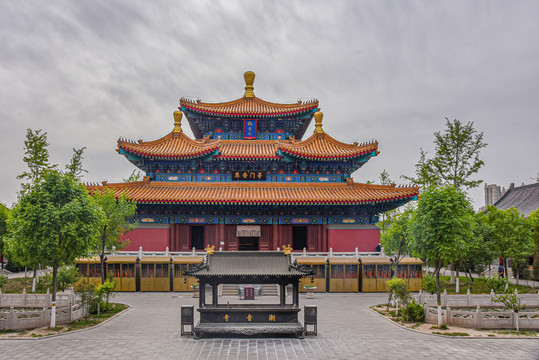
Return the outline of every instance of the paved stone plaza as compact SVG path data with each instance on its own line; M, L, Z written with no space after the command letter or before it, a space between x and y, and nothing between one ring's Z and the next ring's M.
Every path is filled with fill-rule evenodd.
M318 337L310 336L303 339L217 339L195 340L189 337L179 337L180 304L196 304L197 299L181 293L130 293L118 295L115 301L131 304L132 308L120 316L97 328L40 340L0 340L0 359L191 359L411 359L539 359L539 339L482 339L448 338L422 334L400 328L369 310L367 306L385 301L386 296L382 294L317 294L315 299L309 300L302 295L299 303L319 305L319 320ZM266 297L264 302L278 302L277 298ZM226 302L228 298L221 298L220 302Z

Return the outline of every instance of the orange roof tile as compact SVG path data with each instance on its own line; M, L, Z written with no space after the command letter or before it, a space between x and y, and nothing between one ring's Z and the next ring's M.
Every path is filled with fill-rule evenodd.
M292 104L283 104L270 102L254 96L253 98L249 98L243 97L232 101L219 103L206 103L199 100L195 101L184 98L180 99L180 105L182 110L188 110L201 113L205 113L223 116L243 116L266 117L279 117L291 115L318 109L318 100L311 100L304 102L300 101Z
M143 141L135 142L122 139L118 140L118 148L128 152L134 153L145 157L156 158L164 158L172 160L177 159L196 158L207 154L218 149L219 145L218 141L212 140L193 140L182 132L178 133L172 132L157 140L145 142Z
M195 158L205 155L216 150L220 151L216 157L225 160L281 159L278 150L289 155L301 158L334 161L355 157L377 151L378 143L374 142L359 145L355 144L347 144L339 141L325 133L314 134L305 141L289 140L220 140L192 139L183 133L176 133L172 132L157 140L147 142L143 141L135 142L122 139L118 141L118 149L150 158L157 158L173 160Z
M298 141L282 142L278 144L278 149L287 154L297 157L309 159L332 160L341 160L347 158L352 158L377 151L379 144L375 141L359 145L357 143L351 144L344 143L339 141L325 133L315 133L310 137L303 141Z
M267 159L280 159L281 157L277 155L276 140L221 140L220 145L218 158L225 160L229 159L232 160Z
M100 186L88 186L89 192L101 191L104 187L112 188L117 195L126 192L128 197L140 203L170 203L203 205L207 204L268 205L355 205L385 202L411 198L418 195L418 187L399 187L356 183L352 182L340 183L283 183L261 182L215 182L211 183L191 182L153 182L146 179L144 181L127 183L107 184Z

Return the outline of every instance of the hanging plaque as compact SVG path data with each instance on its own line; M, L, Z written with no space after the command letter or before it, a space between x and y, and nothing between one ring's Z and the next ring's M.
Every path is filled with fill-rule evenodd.
M243 138L246 139L254 139L256 138L256 134L257 120L253 119L244 119L244 129Z

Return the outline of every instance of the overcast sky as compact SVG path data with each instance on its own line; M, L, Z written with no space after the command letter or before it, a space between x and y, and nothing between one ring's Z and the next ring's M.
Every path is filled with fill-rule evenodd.
M413 175L420 147L433 152L433 132L444 129L445 117L473 123L476 129L483 132L488 146L481 154L486 164L476 177L504 186L533 182L539 171L539 40L539 1L230 1L129 1L4 1L0 3L0 151L2 158L0 201L10 206L16 200L20 182L15 177L26 169L22 160L26 128L42 129L48 133L52 161L63 166L70 159L73 147L87 147L84 164L88 172L83 181L122 181L135 167L115 151L118 137L154 139L171 131L180 96L193 96L212 103L242 97L244 90L243 72L250 69L256 73L255 95L276 102L294 102L299 99L318 98L324 115L324 131L343 141L378 139L380 154L353 175L356 181L376 180L384 168L400 184L400 174ZM470 192L476 208L484 204L483 186Z

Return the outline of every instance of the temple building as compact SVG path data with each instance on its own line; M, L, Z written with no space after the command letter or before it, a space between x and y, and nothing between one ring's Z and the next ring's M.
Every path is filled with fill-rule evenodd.
M91 192L111 187L117 194L124 192L138 204L137 213L138 228L126 235L130 242L127 250L163 251L168 247L170 251L202 250L209 245L221 250L272 250L289 244L295 249L315 252L342 251L375 251L380 241L380 233L376 225L379 214L418 198L418 188L355 183L351 175L379 153L377 142L345 143L330 136L323 127L323 115L316 100L284 104L269 102L254 95L254 72L245 72L245 95L231 102L213 103L181 98L179 111L174 112L174 128L170 133L155 141L134 141L119 139L117 151L146 174L142 181L125 183L105 183L88 187ZM182 129L182 118L186 118L195 138L188 137ZM314 116L314 134L305 134Z

